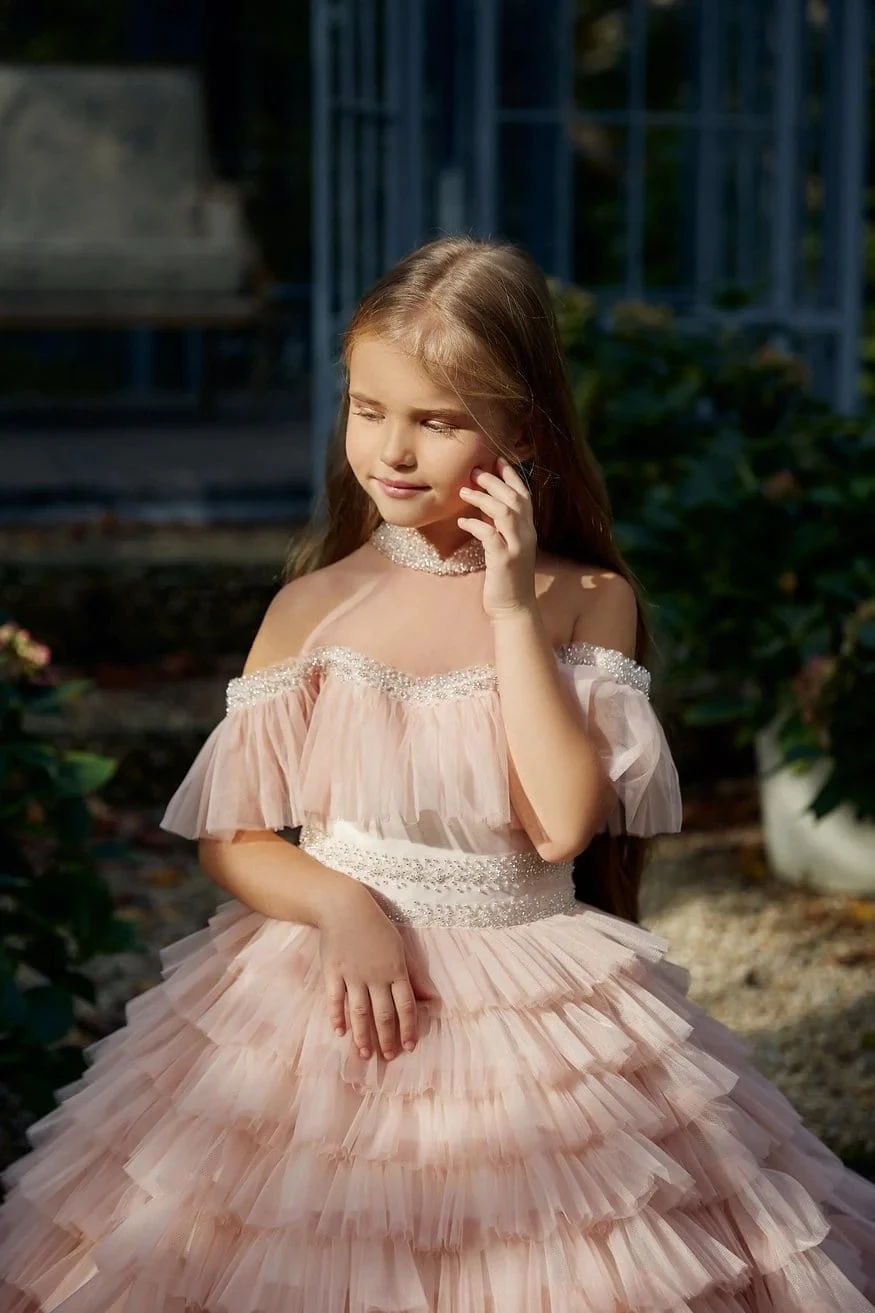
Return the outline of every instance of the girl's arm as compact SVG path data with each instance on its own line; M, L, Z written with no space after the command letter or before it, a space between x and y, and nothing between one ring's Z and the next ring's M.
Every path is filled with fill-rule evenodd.
M534 574L537 542L528 488L514 467L500 456L495 473L477 468L473 473L474 488L462 487L459 495L489 518L460 518L459 524L483 543L486 562L483 603L493 627L499 695L510 760L510 795L521 821L539 854L549 861L566 861L580 853L603 827L616 800L612 786L587 735L581 709L563 683L537 601ZM589 579L575 595L588 597L585 624L578 611L568 617L573 641L586 640L630 654L634 650L637 610L632 589L622 577L601 572L595 589Z
M329 868L276 833L267 831L239 831L232 840L201 838L198 844L198 856L201 867L212 880L244 905L270 918L301 923L320 929L341 909L349 904L369 895L363 885L346 875Z
M321 964L328 1003L329 1023L340 1036L349 1029L361 1056L367 1059L378 1047L386 1060L415 1047L418 1029L417 1002L434 996L418 964L408 954L403 938L362 882L329 867L272 831L242 830L231 839L201 838L197 847L203 872L239 902L266 917L313 926L319 931ZM302 579L286 586L271 603L243 669L248 674L281 661L300 650L306 632L313 628L312 591Z
M502 715L511 763L511 792L516 812L540 855L550 861L569 860L584 850L594 835L601 831L616 800L613 787L585 731L581 709L563 680L536 602L493 618L496 666ZM637 613L633 591L621 576L600 579L587 610L586 639L631 654L634 650ZM584 638L580 622L574 624L573 641Z
M340 1037L349 1031L360 1056L366 1059L378 1050L387 1061L416 1047L418 1035L417 1002L433 998L431 988L417 961L410 955L399 931L386 916L364 884L325 865L273 832L241 831L231 840L200 839L198 851L203 870L219 885L245 905L269 917L311 925L319 931L321 964L328 1008L328 1023Z

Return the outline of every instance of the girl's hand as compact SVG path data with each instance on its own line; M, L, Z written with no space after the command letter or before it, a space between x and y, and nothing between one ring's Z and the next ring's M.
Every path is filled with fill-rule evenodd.
M360 885L363 898L344 899L320 924L320 952L331 1023L337 1035L347 1034L348 1025L361 1058L368 1058L377 1050L389 1061L401 1050L413 1051L418 1037L416 1003L435 997L419 965L407 954L402 936L365 887Z
M528 488L513 466L503 457L498 457L497 475L477 468L472 474L477 488L461 487L460 496L480 509L488 519L458 518L459 525L483 543L486 563L483 603L487 615L493 620L510 613L533 608L536 603L534 574L537 540Z

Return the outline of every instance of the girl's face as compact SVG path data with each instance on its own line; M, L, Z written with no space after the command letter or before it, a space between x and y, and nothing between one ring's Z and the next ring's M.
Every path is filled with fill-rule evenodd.
M494 471L498 454L480 424L491 426L495 419L487 411L470 413L453 392L434 383L414 358L396 346L373 335L357 339L349 358L349 415L346 433L346 454L356 478L375 503L384 521L418 529L442 521L452 522L459 536L469 537L453 523L459 516L472 514L472 507L459 496L461 486L472 487L472 471L477 468Z

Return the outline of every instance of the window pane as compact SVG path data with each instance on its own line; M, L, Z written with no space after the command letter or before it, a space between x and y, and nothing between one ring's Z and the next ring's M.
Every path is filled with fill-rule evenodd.
M499 7L499 104L507 108L553 108L565 97L565 80L560 72L566 57L568 36L561 28L564 6L557 0L501 0Z
M689 131L667 128L656 128L647 131L645 154L644 255L644 279L648 289L688 287L692 279L691 252L691 214L690 199L694 192L695 134Z
M771 208L774 191L771 142L768 131L749 131L726 132L722 156L724 162L722 182L721 206L725 217L721 266L721 275L724 282L739 290L755 303L762 301L768 288L771 260Z
M811 4L808 8L802 79L805 95L804 129L801 135L800 238L800 300L809 305L834 306L837 296L839 235L838 224L841 204L839 175L841 155L840 133L842 97L838 18L834 8L828 12L824 5Z
M621 110L626 108L628 92L628 3L624 0L576 0L574 41L574 99L579 110Z
M647 106L653 110L691 112L696 105L695 75L696 39L695 11L697 6L688 0L648 0L647 13Z
M563 203L561 192L566 177L565 152L561 127L557 124L508 124L501 129L499 160L499 223L503 235L523 244L548 273L561 273L565 264L565 253L559 249L560 233L558 219Z
M622 129L578 120L572 128L574 151L573 195L574 199L573 248L573 274L575 282L587 286L618 286L624 281L626 132Z

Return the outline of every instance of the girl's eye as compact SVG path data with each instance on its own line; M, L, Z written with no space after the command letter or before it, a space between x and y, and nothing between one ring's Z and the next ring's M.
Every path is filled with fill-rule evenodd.
M451 425L443 424L437 421L425 421L425 427L429 428L433 432L450 434L456 432L456 428Z
M376 421L382 417L376 412L358 409L353 411L354 415L370 421Z

